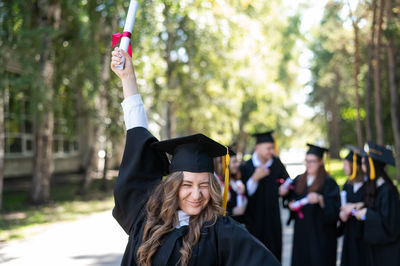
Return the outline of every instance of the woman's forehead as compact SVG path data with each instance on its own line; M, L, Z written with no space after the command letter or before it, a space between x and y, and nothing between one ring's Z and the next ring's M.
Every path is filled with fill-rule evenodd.
M209 181L210 175L210 173L208 172L194 173L196 172L188 172L184 171L183 174L183 179L184 181L199 182Z

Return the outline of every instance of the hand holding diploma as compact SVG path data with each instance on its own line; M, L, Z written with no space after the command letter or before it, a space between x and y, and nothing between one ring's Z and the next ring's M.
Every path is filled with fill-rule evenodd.
M363 208L357 211L353 214L359 221L365 221L366 219L367 208Z
M116 75L122 80L124 99L134 94L138 94L138 90L137 86L135 73L131 58L127 53L119 48L115 48L112 53L111 64L111 68ZM122 62L122 58L125 58L126 63L125 68L121 69L115 68Z
M131 35L132 31L135 21L136 14L138 6L138 2L134 0L131 0L130 3L125 23L124 30L122 34L120 33L113 34L113 44L112 46L113 48L121 37L121 40L119 48L126 52L132 57L132 51L130 43ZM123 69L124 67L125 57L122 57L122 61L121 64L115 66L115 68L119 69Z
M319 204L322 208L324 207L324 203L323 196L321 194L314 192L310 192L307 196L308 200L310 204Z
M294 189L293 184L292 186L293 181L289 176L286 180L282 179L277 180L277 182L282 184L279 188L279 195L281 196L285 196L289 191L289 189Z
M344 222L345 222L352 216L356 217L358 220L358 214L359 216L362 206L363 208L364 203L363 202L359 202L357 203L346 203L346 204L341 206L339 215L341 220ZM361 214L363 214L362 211Z
M300 219L303 219L304 217L303 213L301 212L301 208L310 203L307 196L299 200L290 202L289 205L289 209L297 213Z

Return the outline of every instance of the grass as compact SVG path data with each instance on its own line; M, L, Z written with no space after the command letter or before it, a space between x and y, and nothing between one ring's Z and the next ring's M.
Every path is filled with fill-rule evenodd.
M66 182L52 186L50 198L50 203L42 206L34 206L27 204L27 198L28 192L23 190L16 190L4 191L3 200L3 211L0 217L0 241L8 241L14 239L24 238L40 231L47 225L55 222L70 221L74 220L82 216L97 212L110 210L114 204L111 190L104 192L100 189L101 184L101 180L94 180L86 196L78 195L79 186L79 182ZM112 187L113 181L109 181L108 187Z

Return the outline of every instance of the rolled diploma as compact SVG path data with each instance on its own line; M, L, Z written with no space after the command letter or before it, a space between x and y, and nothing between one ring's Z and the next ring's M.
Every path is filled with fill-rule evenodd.
M300 208L308 204L309 202L307 197L305 197L301 199L292 203L291 206L292 209L295 209Z
M131 0L130 2L123 32L128 32L132 33L132 31L135 21L136 14L138 7L138 2L134 0ZM121 38L121 39L119 48L125 50L123 51L127 52L129 46L130 40L130 38L125 36ZM114 66L118 69L123 69L124 67L125 59L122 55L122 61L120 65L119 65Z
M342 190L340 194L341 200L341 206L345 206L343 205L347 204L347 191L343 190L343 192Z
M283 189L287 190L286 189L293 183L293 180L289 177L288 177L283 184Z

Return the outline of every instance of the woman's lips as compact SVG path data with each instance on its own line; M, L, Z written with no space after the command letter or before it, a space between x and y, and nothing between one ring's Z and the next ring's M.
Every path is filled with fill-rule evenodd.
M196 207L200 207L201 206L201 202L195 202L187 201L189 205L196 208Z

